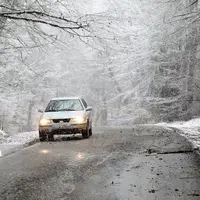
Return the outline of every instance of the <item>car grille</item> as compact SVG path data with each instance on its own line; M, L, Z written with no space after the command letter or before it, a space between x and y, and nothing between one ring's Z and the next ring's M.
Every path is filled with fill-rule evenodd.
M66 118L68 119L53 119L53 122L56 123L60 123L61 121L64 122L70 122L70 118Z

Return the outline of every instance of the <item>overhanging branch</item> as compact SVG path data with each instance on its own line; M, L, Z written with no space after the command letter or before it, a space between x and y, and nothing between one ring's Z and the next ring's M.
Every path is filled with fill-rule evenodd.
M4 12L0 13L1 16L5 16L18 15L31 15L36 14L34 15L45 17L43 16L51 18L52 19L56 19L61 20L66 22L75 24L80 25L78 22L64 18L65 17L60 17L53 15L48 14L43 12L35 11L29 11L23 10L25 11L18 11L8 12Z
M74 26L63 26L56 23L45 21L46 20L35 19L23 17L12 16L0 13L0 17L3 17L8 19L19 20L31 22L35 23L39 23L47 25L54 27L63 29L67 29L76 30L85 28L89 27L88 23L87 25L78 24L80 25Z

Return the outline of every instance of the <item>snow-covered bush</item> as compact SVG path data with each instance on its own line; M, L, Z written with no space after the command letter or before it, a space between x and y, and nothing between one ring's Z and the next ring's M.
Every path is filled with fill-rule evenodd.
M9 136L4 132L4 131L0 129L0 143L7 137Z

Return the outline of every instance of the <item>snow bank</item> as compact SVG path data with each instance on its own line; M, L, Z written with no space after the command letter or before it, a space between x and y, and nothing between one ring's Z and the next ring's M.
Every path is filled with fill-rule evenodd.
M5 131L0 130L0 143L2 143L5 139L5 138L9 136L4 132Z
M182 135L192 142L194 145L200 149L200 118L196 118L188 121L180 121L169 123L161 123L155 124L161 126L177 128L177 129L181 130Z
M186 121L180 121L169 123L163 123L165 122L161 123L156 124L158 125L164 125L172 127L180 127L191 128L195 128L200 127L200 118L195 118L197 119L193 119L185 122Z
M38 138L38 132L36 131L32 131L34 132L29 132L19 133L12 135L9 136L3 132L2 133L0 132L1 137L2 135L2 140L0 137L0 157L2 157L13 153L19 150L24 148L26 146L30 145L30 144L35 142Z
M19 145L17 144L25 145L29 143L34 141L34 140L38 139L38 132L36 131L32 131L34 132L28 132L20 133L7 137L4 143L4 144L8 144Z
M195 118L197 119L193 119L189 121L182 124L183 127L200 127L200 118Z

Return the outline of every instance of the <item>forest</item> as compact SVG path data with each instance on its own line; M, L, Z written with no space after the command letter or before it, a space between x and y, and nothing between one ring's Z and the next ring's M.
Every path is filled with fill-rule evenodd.
M198 0L89 0L73 0L69 1L59 0L0 0L0 109L0 129L10 133L36 130L39 116L38 109L44 108L51 98L61 96L83 96L93 108L94 125L125 125L176 121L192 119L200 114L200 36L199 32L200 10L200 4Z

